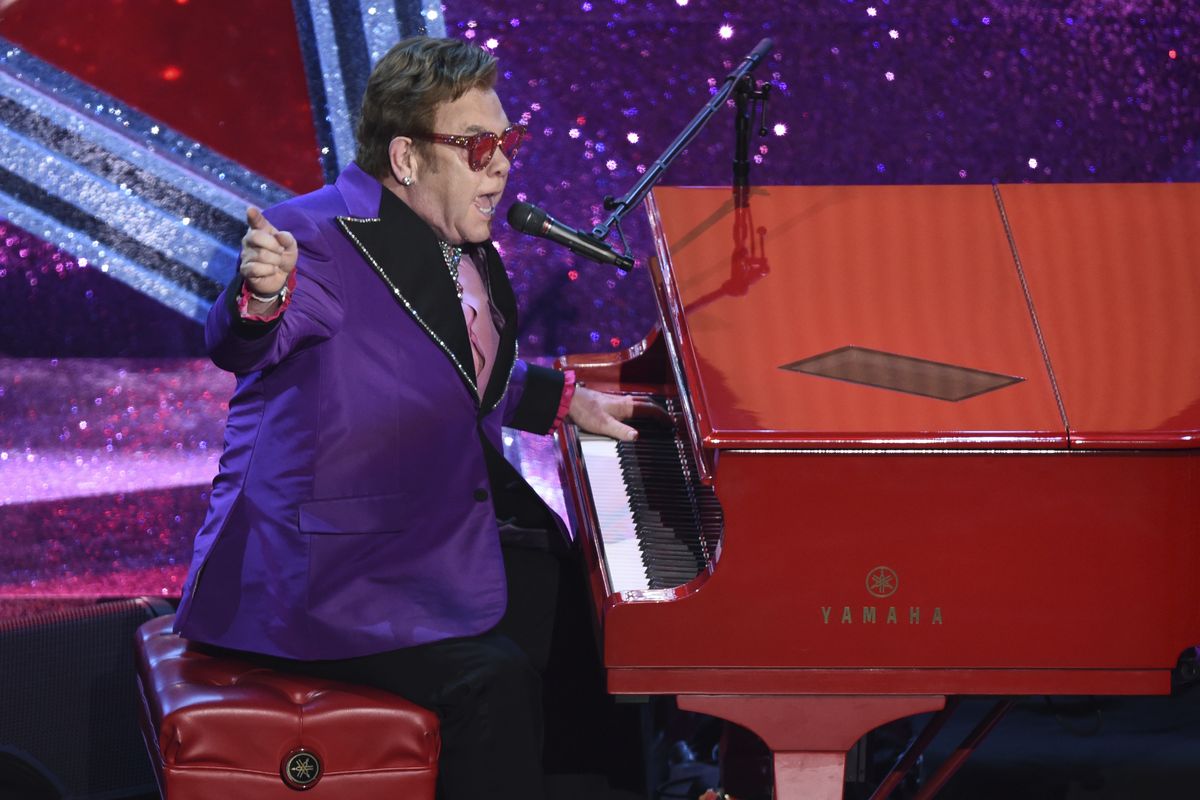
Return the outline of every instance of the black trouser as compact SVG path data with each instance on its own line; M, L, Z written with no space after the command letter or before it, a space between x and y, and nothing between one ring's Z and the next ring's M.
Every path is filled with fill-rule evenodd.
M479 636L450 639L394 651L341 660L304 662L278 660L284 669L387 690L437 713L441 728L441 754L439 760L438 796L444 800L465 800L469 798L538 798L542 797L541 748L542 727L540 678L523 651L508 638L492 630Z
M496 628L478 636L451 639L403 649L342 660L300 661L252 655L276 668L385 689L435 712L440 719L442 748L439 763L438 794L439 800L498 800L504 798L538 800L544 796L542 758L543 726L541 674L550 666L557 677L552 680L553 696L590 707L604 694L596 679L600 672L596 662L589 619L577 601L582 588L582 576L574 554L565 557L537 548L504 546L509 592L508 610ZM556 748L570 747L580 740L552 729ZM586 687L577 699L570 687L581 680ZM590 725L577 715L569 714L575 724ZM559 597L563 591L572 599L564 604ZM564 652L559 652L555 639L564 641Z

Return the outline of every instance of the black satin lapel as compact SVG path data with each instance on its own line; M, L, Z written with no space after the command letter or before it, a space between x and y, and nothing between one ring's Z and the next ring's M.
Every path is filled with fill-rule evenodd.
M497 404L505 392L517 355L517 302L505 269L493 245L488 242L480 247L486 256L488 284L493 302L504 319L504 324L501 330L495 365L481 401L481 407L489 411Z
M473 393L477 393L473 357L462 308L435 234L412 210L388 190L383 187L379 216L375 219L337 218L341 228L401 304L451 360Z

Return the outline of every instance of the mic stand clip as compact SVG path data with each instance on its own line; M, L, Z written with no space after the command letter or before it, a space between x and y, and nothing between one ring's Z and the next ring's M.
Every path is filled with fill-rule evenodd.
M750 124L756 112L758 113L758 136L765 136L767 132L765 121L766 108L771 84L767 82L757 82L747 74L739 79L735 88L735 152L733 162L733 188L735 208L747 208L749 204L749 177L750 165L749 154Z

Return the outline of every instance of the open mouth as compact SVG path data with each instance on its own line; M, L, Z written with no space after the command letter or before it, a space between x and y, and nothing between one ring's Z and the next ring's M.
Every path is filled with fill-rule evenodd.
M494 216L496 209L496 205L499 198L498 194L488 194L479 196L474 202L474 207L482 214L486 217L490 218Z

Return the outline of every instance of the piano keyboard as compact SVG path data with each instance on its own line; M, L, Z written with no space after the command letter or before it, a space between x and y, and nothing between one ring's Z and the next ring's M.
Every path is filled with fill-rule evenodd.
M578 436L611 590L615 592L668 588L681 585L715 565L722 527L721 509L712 489L698 482L691 450L679 437L679 431L658 423L633 421L640 434L636 442L623 442L580 432ZM674 418L678 414L665 403Z

